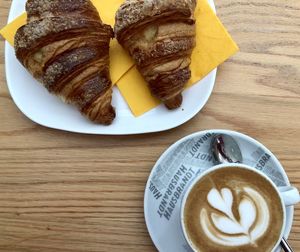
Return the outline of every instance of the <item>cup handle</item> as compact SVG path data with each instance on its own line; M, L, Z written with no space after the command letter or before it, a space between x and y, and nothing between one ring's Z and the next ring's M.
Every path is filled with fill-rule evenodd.
M282 198L284 202L285 206L291 206L296 204L300 202L300 197L299 192L297 188L292 186L281 186L283 187L278 187L278 189Z

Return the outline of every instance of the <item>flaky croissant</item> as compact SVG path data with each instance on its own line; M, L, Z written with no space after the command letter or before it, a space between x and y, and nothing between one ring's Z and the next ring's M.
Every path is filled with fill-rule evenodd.
M195 21L193 17L196 4L196 0L126 0L124 4L119 8L116 15L115 32L116 37L119 42L129 53L135 61L138 69L144 78L148 83L152 94L163 102L170 109L178 108L182 103L182 92L185 85L191 76L190 67L192 50L195 46Z
M52 93L60 97L66 102L74 105L87 117L93 122L106 125L111 124L115 116L115 111L111 105L112 95L112 88L109 71L109 46L110 40L113 36L113 30L109 25L103 24L96 9L89 0L27 0L26 9L28 15L27 24L19 28L15 36L15 49L16 55L19 60L35 78L42 82L47 89Z

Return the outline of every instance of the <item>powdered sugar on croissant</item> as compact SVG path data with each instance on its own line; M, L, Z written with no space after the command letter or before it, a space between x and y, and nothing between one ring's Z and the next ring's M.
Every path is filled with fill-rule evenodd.
M109 44L110 40L113 36L113 29L108 25L103 24L96 9L89 0L27 0L26 9L28 16L28 23L20 28L17 32L15 38L15 47L16 55L19 60L35 78L42 82L47 89L52 93L60 97L66 102L74 105L88 118L93 122L107 125L112 123L115 116L115 111L111 105L112 95L112 87L109 72Z

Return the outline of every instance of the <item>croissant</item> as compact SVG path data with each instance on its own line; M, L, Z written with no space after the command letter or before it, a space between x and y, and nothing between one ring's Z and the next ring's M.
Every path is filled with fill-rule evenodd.
M30 73L46 87L48 91L58 96L67 103L75 105L87 118L96 123L107 125L111 124L115 116L115 111L111 104L112 96L112 88L109 71L109 47L110 39L114 36L112 28L109 25L103 24L96 9L93 5L90 0L28 0L26 4L27 17L27 24L19 28L15 36L15 52L18 59Z
M152 94L163 102L167 108L172 109L180 107L182 103L182 92L186 83L191 77L190 67L192 50L195 46L195 21L193 17L196 4L196 0L126 0L117 11L115 26L115 35L118 41L129 53L134 60L138 69L148 84Z

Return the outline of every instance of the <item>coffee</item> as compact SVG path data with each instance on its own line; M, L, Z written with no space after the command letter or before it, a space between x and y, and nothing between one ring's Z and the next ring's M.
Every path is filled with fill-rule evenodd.
M195 250L203 252L233 251L240 252L267 252L272 250L280 238L282 230L284 218L284 212L281 200L276 190L270 182L265 178L252 170L236 167L226 167L224 168L215 170L201 178L193 187L189 193L183 211L183 223L187 237L192 244Z

